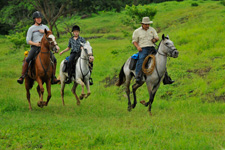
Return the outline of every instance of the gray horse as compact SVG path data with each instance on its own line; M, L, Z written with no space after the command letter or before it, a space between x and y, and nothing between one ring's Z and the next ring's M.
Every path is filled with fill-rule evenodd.
M128 59L122 67L120 72L119 75L119 79L116 84L118 86L122 85L124 82L126 87L126 92L128 99L128 111L130 111L135 107L137 103L136 96L136 90L146 82L149 94L149 100L148 102L142 101L140 102L147 107L148 106L149 106L148 110L151 116L151 108L154 98L155 95L160 85L160 83L164 76L166 69L167 60L167 56L170 57L177 58L179 53L173 43L169 38L168 35L166 38L163 33L161 42L160 42L157 54L155 56L155 62L151 61L147 63L148 68L150 68L154 62L156 64L155 65L154 69L150 75L147 75L142 78L142 82L139 84L136 83L132 85L132 89L134 98L134 102L131 106L130 95L130 88L129 88L132 77L135 76L135 70L131 70L129 69L129 65L131 61L131 58Z
M82 43L83 47L81 51L81 55L78 59L75 68L76 72L75 76L76 77L71 79L75 82L74 83L72 90L71 90L73 94L74 94L77 101L77 105L80 105L80 100L83 100L81 99L86 98L91 94L89 82L90 75L89 62L93 62L94 60L93 51L92 53L92 48L89 42L88 41L84 44L83 45ZM61 90L61 96L63 104L64 105L65 105L64 100L64 95L65 81L68 76L68 74L67 72L63 72L64 60L63 60L60 65L60 72ZM77 96L76 91L78 84L80 84L82 88L82 91L80 97ZM84 86L86 86L87 90L87 94L84 93Z

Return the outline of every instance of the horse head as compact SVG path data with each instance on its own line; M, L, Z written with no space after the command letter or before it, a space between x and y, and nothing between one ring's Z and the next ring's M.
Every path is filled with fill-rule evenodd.
M51 31L47 31L45 28L44 33L45 33L44 37L46 37L42 39L44 39L44 43L45 47L49 48L48 49L53 51L57 53L59 50L60 49L56 41L56 39L54 35L53 35Z
M170 40L168 35L165 37L163 33L162 37L161 46L162 44L163 48L162 50L165 55L170 57L177 58L179 53L175 46L174 47L174 43Z
M82 54L85 55L82 57L87 57L89 61L89 62L93 62L94 60L94 58L91 45L90 44L88 40L85 44L83 43L80 44L83 46L83 47L82 51L86 52Z

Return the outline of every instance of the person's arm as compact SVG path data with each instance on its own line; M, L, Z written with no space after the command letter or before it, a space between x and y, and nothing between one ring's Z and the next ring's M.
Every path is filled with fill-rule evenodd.
M70 49L70 47L67 47L67 48L59 53L61 55L65 52L69 51Z
M142 49L138 44L138 35L136 29L133 33L132 38L132 42L135 47L136 47L139 52L143 50Z
M32 41L28 41L29 46L30 45L33 45L39 47L41 47L41 43L36 43Z
M137 49L139 52L143 50L142 49L135 40L133 43L133 44Z
M33 32L32 28L29 28L27 33L26 40L27 44L32 45L39 47L42 45L40 43L36 43L32 41L32 32Z
M159 40L158 35L155 29L153 29L153 39L151 40L154 44L155 43Z

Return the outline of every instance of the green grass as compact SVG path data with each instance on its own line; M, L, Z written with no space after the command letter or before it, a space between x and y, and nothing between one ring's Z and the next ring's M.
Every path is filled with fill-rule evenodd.
M119 88L113 85L114 76L118 74L121 67L128 57L136 52L131 43L131 37L124 37L124 30L132 34L133 30L129 27L123 25L121 21L125 13L104 12L85 19L80 19L76 16L62 19L59 28L60 32L64 31L64 22L77 22L81 27L81 36L85 37L102 36L98 38L89 40L93 48L95 58L93 74L94 84L91 88L92 93L89 98L81 101L81 105L77 107L75 98L71 92L72 85L66 85L65 94L65 106L63 108L60 93L60 85L52 85L52 97L48 106L42 109L37 106L38 96L36 90L37 82L31 91L31 102L33 110L29 112L24 85L19 85L15 82L20 75L23 56L23 50L13 50L11 44L4 36L0 36L0 103L0 149L99 149L147 149L186 149L219 149L225 149L225 102L225 69L224 34L225 30L224 7L219 1L186 1L182 2L169 2L158 4L152 4L157 8L158 12L154 19L154 27L159 31L159 35L168 34L181 54L175 59L169 59L167 67L170 75L176 82L171 85L161 85L156 95L152 108L153 116L149 116L146 108L138 102L143 99L148 100L148 94L146 84L137 91L138 103L135 109L131 112L127 112L127 100L123 87ZM66 34L57 40L61 50L66 49L70 35ZM58 61L57 76L59 73L59 64L69 53L61 55L55 54ZM197 7L190 6L194 2L199 3ZM80 86L77 93L81 92ZM46 91L44 96L46 100Z

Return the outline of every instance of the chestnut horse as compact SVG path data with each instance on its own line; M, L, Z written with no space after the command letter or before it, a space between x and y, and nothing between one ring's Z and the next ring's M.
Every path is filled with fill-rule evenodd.
M47 31L45 28L44 32L45 31L44 35L41 41L41 49L39 53L35 59L34 66L29 68L27 76L25 78L25 86L27 94L27 97L29 105L29 109L32 110L31 104L30 101L30 90L33 86L35 79L38 83L37 90L40 99L37 104L38 104L39 107L47 106L49 101L51 97L51 79L53 71L53 63L51 60L51 52L49 51L54 50L56 53L59 49L59 48L56 41L54 36L51 31ZM48 92L47 102L43 101L43 97L44 91L43 84L46 83L46 87Z

